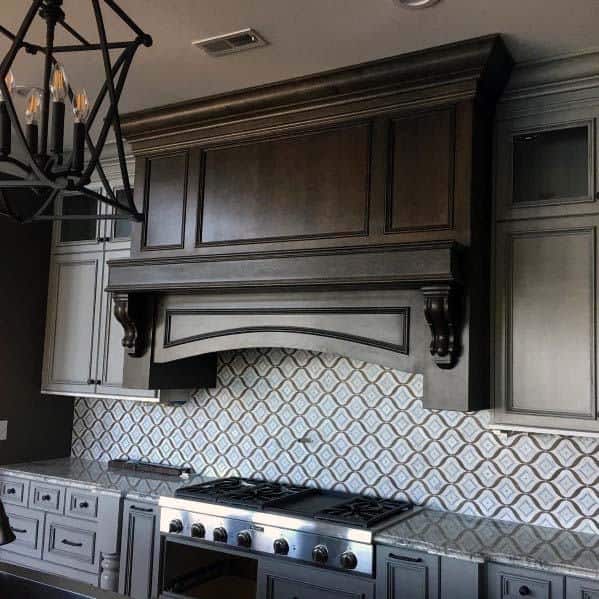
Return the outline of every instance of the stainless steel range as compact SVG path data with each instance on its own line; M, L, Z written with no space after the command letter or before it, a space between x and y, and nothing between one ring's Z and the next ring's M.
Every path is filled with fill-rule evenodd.
M370 577L374 576L374 554L373 537L376 532L406 515L413 508L410 503L281 484L238 478L224 478L178 489L174 498L162 498L161 503L160 529L163 536L171 541L181 540L196 542L213 550L234 550L273 557L290 562L296 561Z

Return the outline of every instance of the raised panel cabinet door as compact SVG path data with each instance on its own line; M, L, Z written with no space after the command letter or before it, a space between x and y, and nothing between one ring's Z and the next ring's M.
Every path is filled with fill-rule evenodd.
M496 367L495 422L577 430L597 430L596 362L597 230L599 218L590 216L505 223L498 226L496 248Z
M153 577L156 565L155 546L158 509L155 505L126 501L124 507L119 585L119 593L137 599L147 599L151 597Z
M566 581L566 599L599 599L599 581L588 580L586 579L572 578L568 577Z
M114 315L114 307L112 295L104 290L108 277L108 261L116 259L124 259L130 256L129 249L118 251L106 251L104 257L103 272L102 299L100 317L100 326L98 359L96 395L133 397L143 399L153 399L157 397L157 391L134 389L129 389L123 386L123 371L125 351L122 345L123 329Z
M205 150L201 210L198 217L197 238L198 244L234 244L251 242L286 241L314 238L332 238L367 235L368 224L370 180L370 124L364 122L356 124L344 124L315 132L310 132Z
M102 287L103 252L89 252L84 254L56 255L52 257L50 276L45 346L44 353L43 391L51 393L76 394L89 394L94 392L98 342L99 317Z
M525 596L534 599L563 599L565 588L563 576L522 568L490 563L487 568L488 599L520 599Z
M303 566L296 564L290 566L278 560L263 560L260 565L258 580L257 599L374 599L374 582L355 576L340 574L327 570L320 570L313 566Z
M455 115L453 107L402 117L391 121L390 129L387 213L386 232L408 232L447 229L451 228L453 220L455 144Z
M389 547L379 546L377 550L377 570L376 574L377 586L377 599L439 599L439 587L440 557L420 552Z

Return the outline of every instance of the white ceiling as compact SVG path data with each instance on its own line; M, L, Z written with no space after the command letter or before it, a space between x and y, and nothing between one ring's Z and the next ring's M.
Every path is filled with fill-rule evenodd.
M140 49L132 68L121 104L123 111L136 110L307 74L495 32L503 33L515 58L519 61L563 54L599 46L599 0L444 0L430 10L407 10L398 8L389 0L121 0L119 4L154 38L154 47ZM192 40L245 28L254 27L270 41L269 47L213 59L191 45ZM83 57L69 56L64 62L73 87L85 86L92 95L102 74L98 53ZM91 3L87 0L65 0L64 7L70 23L95 40ZM24 56L13 68L19 83L36 83L41 77L41 57ZM0 24L16 31L28 3L21 0L2 0ZM108 21L109 37L127 32L110 17ZM0 56L6 51L7 44L3 39L0 43ZM59 42L69 39L61 33Z

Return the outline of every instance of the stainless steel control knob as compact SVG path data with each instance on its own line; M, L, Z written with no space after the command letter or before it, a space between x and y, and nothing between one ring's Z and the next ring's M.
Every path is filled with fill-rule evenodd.
M314 561L321 564L325 564L328 560L328 551L325 545L320 544L315 546L312 552L312 557Z
M205 527L200 523L196 523L192 525L191 530L191 536L195 538L204 538L206 533Z
M356 568L358 563L356 555L350 551L346 551L340 555L340 563L341 567L345 569L352 570Z
M289 545L286 539L282 538L278 538L273 543L273 549L275 554L280 555L287 555L289 552Z
M222 527L218 527L214 529L213 534L213 540L219 542L226 542L228 537L226 529Z
M238 533L237 538L237 544L242 547L246 548L250 548L252 543L252 537L250 532L248 531L242 531Z
M183 525L182 521L178 519L175 519L170 522L169 527L169 532L172 533L181 533L183 530Z

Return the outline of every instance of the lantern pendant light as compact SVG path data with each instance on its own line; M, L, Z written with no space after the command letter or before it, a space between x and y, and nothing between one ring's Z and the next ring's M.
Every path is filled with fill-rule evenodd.
M134 204L122 136L118 105L129 69L138 47L152 45L152 40L114 0L81 0L81 5L88 5L97 30L97 41L89 41L69 24L62 6L64 0L31 0L21 25L15 33L0 25L0 34L10 39L9 49L0 63L0 216L7 216L19 222L29 222L43 220L90 218L107 219L130 218L140 221L142 216ZM97 95L91 102L84 88L72 88L63 63L57 58L76 52L92 52L99 56L103 69L103 80ZM22 124L13 101L15 86L15 61L21 52L43 57L43 79L39 88L32 88L28 93ZM55 205L61 197L83 196L108 205L113 209L91 217L87 214L60 215ZM101 163L102 153L111 129L114 134L124 194L117 195L109 183ZM115 14L132 32L131 40L123 41L109 41L102 11L107 9ZM44 46L27 41L27 35L37 17L45 21L46 41ZM61 27L74 39L73 43L65 45L54 44L56 27ZM64 151L65 125L72 120L73 135L72 151ZM94 173L102 183L103 193L89 187ZM93 125L102 119L92 137ZM113 50L119 53L111 57Z

